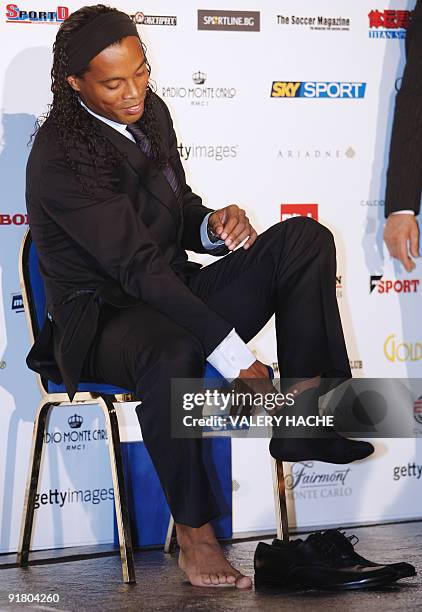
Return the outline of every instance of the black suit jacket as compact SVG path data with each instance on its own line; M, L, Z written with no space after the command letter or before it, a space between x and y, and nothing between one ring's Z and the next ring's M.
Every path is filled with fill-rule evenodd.
M418 0L412 15L412 20L406 37L406 64L400 89L397 95L396 100L388 166L387 177L385 211L386 217L392 212L400 210L412 210L417 214L419 213L422 187L422 0Z
M133 142L99 120L95 120L106 137L126 158L116 171L100 165L100 170L93 167L84 144L78 150L81 171L86 177L111 172L117 179L117 185L109 187L99 185L87 193L65 159L51 122L47 120L36 136L28 162L26 197L31 233L36 245L47 298L47 308L50 315L27 358L27 366L57 383L63 380L70 397L74 395L84 359L96 333L99 311L102 301L124 308L144 302L159 310L198 337L202 343L205 355L209 354L233 327L192 293L186 285L187 276L197 270L198 264L189 261L185 249L206 253L200 238L200 224L210 210L202 205L201 200L187 185L177 148L176 138L169 112L164 102L153 93L152 100L170 161L182 186L182 198L177 200L162 171L158 170ZM224 245L211 254L225 255L229 250Z

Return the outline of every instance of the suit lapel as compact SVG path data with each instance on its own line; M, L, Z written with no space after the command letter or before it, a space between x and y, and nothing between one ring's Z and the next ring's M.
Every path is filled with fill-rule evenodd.
M145 188L167 208L176 223L178 222L179 212L179 207L173 191L161 170L157 169L154 165L135 143L118 132L118 131L101 121L97 120L100 128L104 134L120 152L124 154L129 164L139 176L141 182Z

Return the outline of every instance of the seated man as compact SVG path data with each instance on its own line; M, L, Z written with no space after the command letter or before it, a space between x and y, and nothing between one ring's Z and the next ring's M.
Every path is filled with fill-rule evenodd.
M37 132L27 167L27 205L31 232L37 248L47 296L48 319L28 358L28 366L53 380L63 380L72 399L79 380L104 382L132 389L143 403L136 408L144 438L176 523L180 551L179 563L193 585L235 584L238 588L249 588L252 581L233 568L224 557L209 522L219 514L202 461L201 440L172 438L170 420L170 378L202 378L206 359L227 378L269 379L266 366L257 360L246 345L275 313L279 364L283 377L303 380L301 400L307 413L316 413L320 377L350 378L350 371L336 299L334 242L330 231L313 220L301 218L274 225L258 237L244 211L234 204L216 211L206 208L186 184L169 110L149 86L150 68L135 26L126 14L97 4L76 10L60 27L55 41L52 80L53 101L46 119ZM286 440L274 436L270 450L275 458L295 461L303 458L342 463L365 457L374 450L369 443L348 440L331 431L329 439ZM227 256L204 268L188 260L186 250Z

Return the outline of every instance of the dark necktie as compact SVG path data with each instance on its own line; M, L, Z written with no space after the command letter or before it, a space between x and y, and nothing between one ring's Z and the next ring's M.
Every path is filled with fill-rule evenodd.
M151 159L151 147L149 139L146 135L138 126L131 124L126 127L127 131L133 136L137 145L146 156ZM167 162L166 166L162 170L165 177L174 193L175 197L179 200L181 195L180 190L180 185L175 172L171 165Z

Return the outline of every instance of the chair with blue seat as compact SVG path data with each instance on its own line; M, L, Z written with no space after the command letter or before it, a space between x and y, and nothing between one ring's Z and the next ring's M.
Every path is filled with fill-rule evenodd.
M100 405L104 414L109 448L120 549L123 577L125 582L132 583L136 582L129 518L129 510L124 481L118 422L114 403L121 401L131 401L133 392L115 386L90 382L82 382L78 385L76 394L71 402L63 384L58 385L35 374L42 396L34 421L34 426L29 470L25 494L20 538L18 552L18 563L22 566L28 565L36 497L43 449L43 443L48 416L52 406L71 405ZM43 326L46 316L45 291L39 270L37 253L29 229L22 240L19 261L19 276L26 318L31 341L35 340Z
M114 495L123 577L124 582L136 583L128 503L125 486L118 420L115 407L115 403L134 401L133 391L102 383L86 382L79 382L73 401L71 402L63 384L56 384L35 374L42 396L34 421L34 426L29 470L25 493L21 532L18 551L18 563L22 566L28 565L36 498L47 419L52 406L71 405L99 405L103 411L108 439ZM19 258L19 276L27 323L31 341L34 342L43 326L46 316L46 303L45 292L39 269L36 249L28 230L23 238ZM288 539L288 529L284 482L283 465L281 461L273 462L273 469L277 532L279 538ZM164 548L165 552L171 552L174 532L174 522L171 516ZM226 380L208 363L205 373L205 378Z

